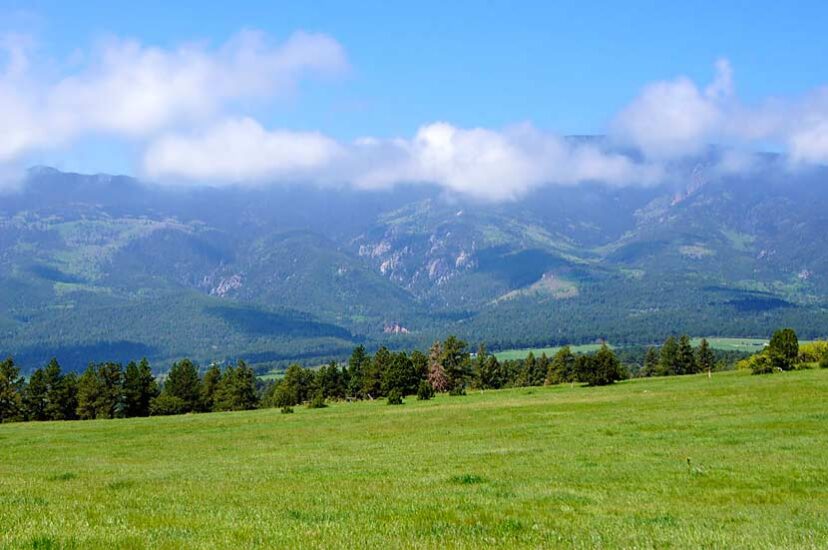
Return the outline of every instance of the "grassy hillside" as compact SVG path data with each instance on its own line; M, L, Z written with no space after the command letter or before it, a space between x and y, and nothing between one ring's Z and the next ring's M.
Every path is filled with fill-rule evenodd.
M283 416L276 410L128 420L0 425L0 547L206 548L223 547L479 547L487 544L514 547L826 547L828 538L828 466L825 397L828 393L828 371L813 370L759 377L737 372L706 376L636 380L605 388L555 387L486 392L389 407L380 402L345 404Z

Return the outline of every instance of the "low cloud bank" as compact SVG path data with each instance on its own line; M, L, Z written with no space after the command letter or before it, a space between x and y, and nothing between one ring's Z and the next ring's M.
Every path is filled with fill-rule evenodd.
M388 139L366 138L344 143L322 133L269 128L245 114L241 107L251 100L267 102L294 92L301 78L341 74L349 68L344 48L328 35L298 32L279 44L258 31L242 31L217 48L198 43L165 49L113 38L81 56L69 73L52 79L34 70L32 39L15 35L0 36L0 179L13 180L7 174L31 152L67 147L89 135L127 141L143 152L137 172L155 182L197 185L296 183L382 188L401 183L424 182L443 186L448 190L490 200L514 199L541 185L574 185L592 180L614 185L650 185L669 179L672 166L703 152L710 143L725 144L729 149L716 168L724 173L752 170L751 152L769 145L784 153L791 167L828 163L828 87L816 89L798 98L771 98L750 106L740 102L736 93L733 72L727 60L718 60L713 81L703 86L685 77L651 83L608 123L605 140L567 139L525 123L502 129L461 128L444 121L424 124L411 136Z

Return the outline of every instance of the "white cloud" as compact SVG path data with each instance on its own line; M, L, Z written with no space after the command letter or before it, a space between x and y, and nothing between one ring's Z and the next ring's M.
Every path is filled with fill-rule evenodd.
M633 102L618 114L612 126L613 135L637 147L646 155L652 158L665 159L699 153L720 130L725 118L725 104L733 93L732 72L727 60L719 60L716 65L717 73L713 82L704 91L687 77L680 77L670 81L658 82L648 85Z
M234 102L251 98L266 98L290 92L300 78L308 74L328 74L340 72L348 67L344 52L336 41L326 35L297 32L282 44L272 44L264 34L254 31L243 31L216 49L200 44L192 44L170 49L147 46L131 40L109 39L89 54L90 61L72 74L54 79L43 78L32 70L30 40L17 36L8 36L0 41L0 49L6 53L5 69L0 75L0 112L5 131L0 135L0 161L13 159L33 149L58 146L87 134L106 134L118 137L143 138L178 125L189 125L213 119Z
M542 133L526 124L499 132L482 128L463 129L441 122L422 126L413 138L384 140L364 138L348 144L340 143L319 134L283 131L267 131L250 119L224 121L197 135L168 135L151 144L144 159L144 172L155 180L212 183L310 182L320 184L351 184L361 188L385 188L401 182L423 182L441 185L450 190L489 200L511 199L543 184L575 184L585 181L600 181L617 184L652 183L662 175L657 167L635 163L625 156L605 152L595 145L571 142L557 136Z
M207 183L260 182L272 180L288 180L315 179L343 154L342 147L332 140L318 133L278 131L268 132L255 121L249 118L226 120L213 126L207 130L193 135L171 135L163 136L149 146L144 159L144 169L148 178Z

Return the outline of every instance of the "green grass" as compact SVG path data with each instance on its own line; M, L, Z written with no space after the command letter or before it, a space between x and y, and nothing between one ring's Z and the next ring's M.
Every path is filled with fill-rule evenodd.
M402 407L387 407L383 401L335 405L319 411L296 407L296 414L284 415L274 410L129 420L0 425L0 548L186 548L311 547L316 548L409 547L432 548L526 547L637 548L828 548L828 452L828 369L760 376L732 372L703 376L635 380L604 388L565 386L486 392L419 402L409 397Z

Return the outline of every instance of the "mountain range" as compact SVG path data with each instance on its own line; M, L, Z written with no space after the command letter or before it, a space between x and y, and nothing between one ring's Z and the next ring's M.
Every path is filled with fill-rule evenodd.
M822 240L828 232L828 169L797 171L773 156L760 156L759 168L736 174L720 171L712 155L681 165L669 182L655 186L611 186L600 183L541 187L512 202L480 202L427 185L404 185L385 190L293 185L174 187L149 184L124 176L71 174L44 167L32 168L19 188L0 194L0 353L14 356L29 369L55 356L67 367L81 369L87 361L148 357L159 366L186 355L204 363L244 358L262 371L294 360L310 364L346 356L353 346L423 347L449 332L494 349L602 340L649 345L677 332L705 335L766 337L777 326L791 326L808 338L828 334L828 252Z

